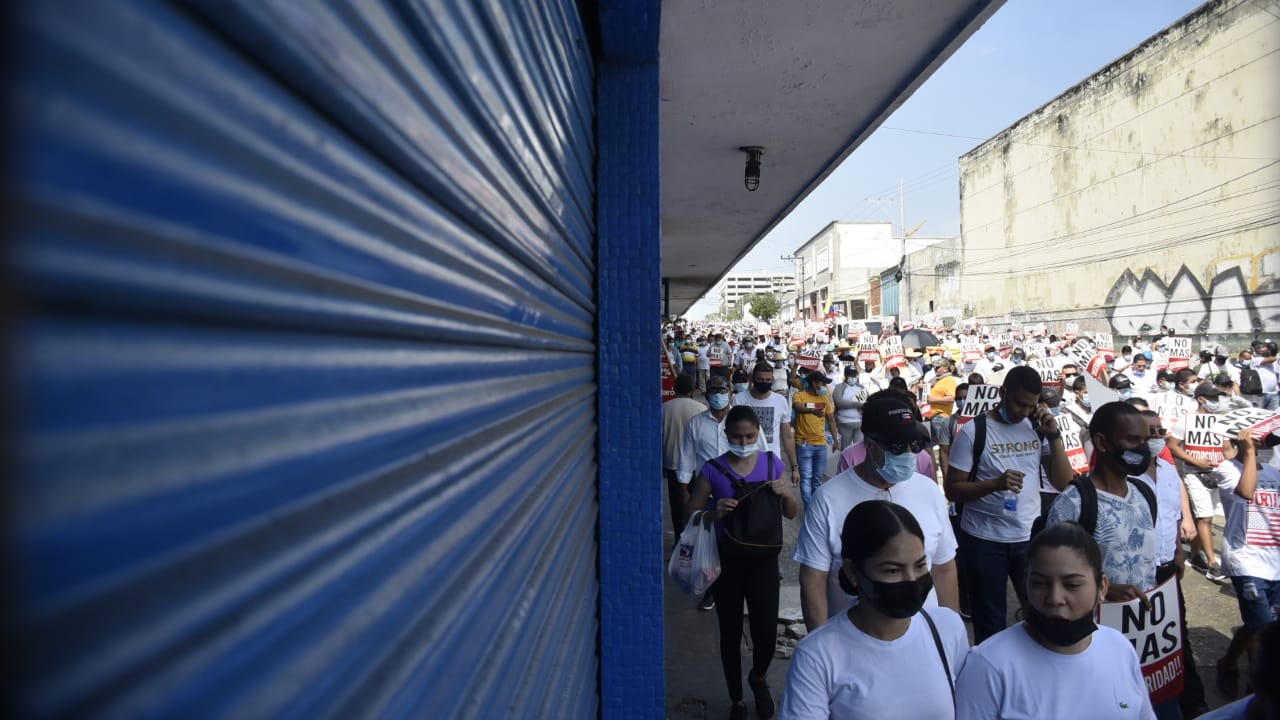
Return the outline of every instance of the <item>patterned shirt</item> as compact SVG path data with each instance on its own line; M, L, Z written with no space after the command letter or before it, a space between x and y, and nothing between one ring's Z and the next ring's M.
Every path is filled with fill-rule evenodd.
M1094 536L1102 550L1104 572L1113 584L1132 584L1145 591L1155 587L1156 571L1156 533L1150 507L1139 490L1130 483L1125 498L1098 489L1097 523ZM1081 500L1076 486L1071 485L1054 500L1047 518L1049 524L1066 521L1079 521Z

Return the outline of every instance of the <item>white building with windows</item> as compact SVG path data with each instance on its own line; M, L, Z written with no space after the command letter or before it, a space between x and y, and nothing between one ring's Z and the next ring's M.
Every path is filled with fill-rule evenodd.
M830 311L836 311L854 319L868 318L868 296L871 290L871 276L878 277L885 268L898 265L904 253L902 239L892 234L892 225L888 222L851 222L837 221L829 224L795 251L798 286L792 301L794 317L814 320L822 318ZM905 250L910 253L940 242L944 238L910 238Z
M780 298L787 293L795 290L796 276L790 273L756 272L754 273L737 273L726 275L719 286L719 312L724 315L736 309L743 298L756 294L771 294Z

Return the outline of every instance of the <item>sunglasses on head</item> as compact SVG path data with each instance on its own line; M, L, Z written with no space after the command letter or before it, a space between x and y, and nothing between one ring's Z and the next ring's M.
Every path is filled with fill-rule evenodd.
M899 455L908 452L916 454L922 451L924 447L924 441L920 439L913 440L909 442L888 442L874 438L870 438L883 448L892 454Z

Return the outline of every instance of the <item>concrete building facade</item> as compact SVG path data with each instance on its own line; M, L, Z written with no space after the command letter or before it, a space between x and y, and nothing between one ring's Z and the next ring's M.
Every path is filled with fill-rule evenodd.
M793 317L816 319L823 317L828 310L837 311L852 319L861 319L880 314L868 312L872 278L879 278L884 268L897 265L904 253L902 238L893 236L891 222L852 222L836 221L829 224L794 252L799 280L796 293L784 298L784 307L789 304L793 309ZM905 250L909 253L940 242L942 238L909 238Z
M755 294L770 294L780 297L794 289L796 285L796 275L787 273L754 272L756 273L735 273L727 275L721 282L719 288L719 311L723 316L737 309L741 300Z
M991 325L1023 321L1078 322L1083 330L1110 331L1122 336L1145 334L1163 325L1207 339L1251 336L1280 330L1280 227L1280 27L1276 0L1213 0L960 158L962 237L954 259L940 252L912 261L916 286L937 285L937 293Z

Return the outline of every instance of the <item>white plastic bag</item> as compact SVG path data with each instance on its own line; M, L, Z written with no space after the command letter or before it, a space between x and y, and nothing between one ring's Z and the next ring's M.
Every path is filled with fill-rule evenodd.
M708 521L704 523L706 512L695 512L690 518L669 561L668 570L671 577L682 590L694 595L703 595L721 572L717 543L713 524Z

